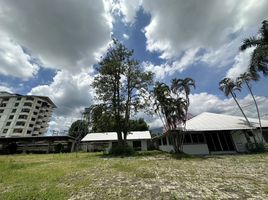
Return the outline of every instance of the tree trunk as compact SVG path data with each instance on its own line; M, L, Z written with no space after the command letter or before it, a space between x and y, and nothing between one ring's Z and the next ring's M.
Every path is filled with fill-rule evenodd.
M231 94L233 98L240 110L246 120L248 125L251 127L251 125L249 121L241 107L234 95L232 91ZM245 132L245 136L249 139L250 142L250 138L247 132ZM253 135L255 134L253 132L252 129L251 130Z
M250 87L247 81L245 81L246 85L247 85L248 89L250 92L255 104L256 109L258 116L260 129L261 137L262 135L262 128L260 115L258 106L256 100ZM263 143L263 139L259 140L261 139L258 137L259 141L262 141Z

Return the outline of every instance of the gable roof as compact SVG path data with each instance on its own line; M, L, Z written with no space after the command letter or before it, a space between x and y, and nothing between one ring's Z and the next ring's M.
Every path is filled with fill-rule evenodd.
M206 112L205 112L187 121L186 126L186 130L189 131L203 131L224 130L234 130L249 129L253 128L254 129L259 127L259 123L258 119L250 118L248 118L252 126L252 127L249 126L244 118L244 117L226 115L222 114L218 114ZM261 120L262 122L262 127L268 127L268 120Z
M98 141L117 141L117 133L115 132L104 132L102 133L90 133L85 136L81 141L83 142ZM149 131L131 131L127 136L127 140L136 140L147 139L151 139L151 135ZM123 137L123 134L122 135Z

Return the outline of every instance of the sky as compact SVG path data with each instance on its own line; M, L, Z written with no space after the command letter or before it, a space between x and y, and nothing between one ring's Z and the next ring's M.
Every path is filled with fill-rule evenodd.
M27 95L41 95L48 96L57 105L50 122L48 133L54 130L61 131L68 130L72 122L80 118L84 108L96 103L95 93L91 85L96 73L93 66L99 62L111 42L112 38L116 38L128 48L134 50L134 58L138 60L143 69L155 72L155 80L169 83L171 79L191 77L196 81L196 87L190 96L190 114L197 115L206 111L240 116L241 114L234 101L230 98L225 97L218 87L219 81L225 77L235 78L247 70L251 54L254 48L239 53L239 47L244 39L257 34L263 20L268 19L268 0L171 0L167 1L153 0L105 0L101 1L87 0L0 0L0 90ZM268 118L268 77L261 77L260 81L252 83L252 88L260 108L261 116ZM249 117L257 116L252 100L247 90L245 88L236 96ZM133 118L144 117L151 129L161 126L161 120L156 116L140 112Z

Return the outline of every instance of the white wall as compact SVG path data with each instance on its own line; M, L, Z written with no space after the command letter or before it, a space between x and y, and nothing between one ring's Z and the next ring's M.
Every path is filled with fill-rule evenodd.
M202 155L209 154L209 152L207 144L186 144L184 145L183 146L183 152L188 154L195 155ZM160 145L159 148L161 151L170 152L174 152L174 149L172 145Z
M147 144L147 140L142 140L141 143L141 150L143 151L147 151L148 149Z
M241 131L232 131L232 133L231 133L235 146L236 150L239 152L245 152L247 151L246 146L247 141L245 136L243 132Z
M183 145L183 152L188 154L195 155L202 155L209 154L209 150L207 144L185 144L187 145Z

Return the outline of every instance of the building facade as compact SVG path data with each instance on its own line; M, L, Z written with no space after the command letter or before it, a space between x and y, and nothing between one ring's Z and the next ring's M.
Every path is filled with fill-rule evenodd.
M13 94L5 92L0 92L0 137L19 137L38 136L42 135L46 132L48 127L48 123L52 114L53 109L56 108L55 104L47 97L43 96L25 95Z
M251 125L250 127L243 117L234 116L219 114L205 112L187 121L186 125L186 129L184 135L183 152L189 154L197 155L216 154L221 154L241 152L247 152L249 143L254 143L254 139L259 143L268 143L268 120L262 120L262 135L259 128L260 128L258 119L248 118ZM155 138L155 140L159 149L166 152L174 152L174 150L171 135L167 133L159 137ZM248 138L245 136L248 135Z
M102 151L109 152L112 147L118 144L117 141L118 141L117 134L116 132L106 132L102 133L90 133L85 136L82 140L82 146L83 150L88 152L93 151ZM135 150L140 151L144 151L148 150L148 144L151 140L151 135L149 131L131 131L127 136L127 144L132 148Z

